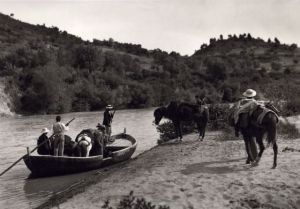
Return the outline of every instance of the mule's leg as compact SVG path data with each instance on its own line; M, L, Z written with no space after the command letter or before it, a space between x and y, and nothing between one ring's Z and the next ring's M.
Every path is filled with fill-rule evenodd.
M178 122L179 136L179 141L182 141L182 137L183 139L182 134L182 126L181 122Z
M267 135L267 139L268 143L273 145L273 150L274 154L273 165L272 167L273 169L276 168L277 164L277 160L278 148L276 141L277 129L276 125L277 123L277 119L275 115L270 113L268 113L265 117L263 121L263 124L266 124Z
M175 127L176 138L177 138L181 139L182 137L180 127L180 125L178 121L173 121L174 129Z
M202 125L202 140L203 140L205 136L206 126L207 125L205 121Z
M201 139L202 142L203 138L203 132L202 131L204 130L201 129L201 125L200 121L197 121L196 125L197 123L197 127L199 134L198 140L199 139ZM202 135L202 140L201 138Z
M273 165L272 169L275 169L277 165L277 161L278 147L276 142L276 140L273 144L274 158Z
M86 156L87 157L90 155L90 151L92 147L92 145L90 143L87 147L87 151Z
M87 146L85 145L81 145L81 156L83 157L87 157L88 153L87 152Z

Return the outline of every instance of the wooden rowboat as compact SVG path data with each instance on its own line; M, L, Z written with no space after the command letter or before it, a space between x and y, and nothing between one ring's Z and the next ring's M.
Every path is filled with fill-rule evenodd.
M113 145L106 146L106 150L110 153L109 156L97 155L99 156L81 157L58 156L44 155L30 155L23 158L26 165L31 172L31 176L35 177L61 175L82 172L97 169L114 164L130 159L136 149L137 145L136 139L129 135L124 133L112 136L114 140L123 139L131 142L131 146L111 146Z

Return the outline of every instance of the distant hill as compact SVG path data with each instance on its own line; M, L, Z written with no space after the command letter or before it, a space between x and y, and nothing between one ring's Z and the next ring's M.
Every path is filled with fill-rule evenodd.
M195 94L206 98L206 103L231 102L237 99L246 88L255 88L259 93L259 97L292 105L293 112L298 111L294 104L300 104L300 100L294 97L300 92L300 50L296 44L288 45L282 44L278 39L265 41L259 38L253 38L250 34L230 35L226 39L221 35L218 39L212 38L209 44L204 44L191 56L183 56L175 52L168 53L159 49L153 50L147 50L140 45L127 43L120 43L112 39L87 41L54 27L49 28L44 25L33 25L22 22L6 15L0 13L0 76L7 80L6 92L13 98L14 110L20 113L57 113L73 111L85 111L102 109L108 104L112 104L118 108L136 108L163 105L174 99L193 102Z

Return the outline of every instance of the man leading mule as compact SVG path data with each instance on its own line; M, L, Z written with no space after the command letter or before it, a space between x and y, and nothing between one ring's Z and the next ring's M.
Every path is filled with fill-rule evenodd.
M273 167L271 168L276 168L277 164L277 159L278 147L276 141L276 135L278 119L278 115L271 109L267 106L253 99L256 93L253 89L249 89L242 94L247 97L246 103L240 102L234 105L231 109L229 115L229 120L231 125L235 127L236 132L241 130L245 144L246 150L248 157L246 163L250 163L251 162L257 165L263 153L265 148L263 142L263 137L266 133L268 144L272 144L274 153ZM256 158L253 154L253 149L251 149L250 144L255 144L254 137L259 146L259 152ZM255 149L256 152L256 146Z

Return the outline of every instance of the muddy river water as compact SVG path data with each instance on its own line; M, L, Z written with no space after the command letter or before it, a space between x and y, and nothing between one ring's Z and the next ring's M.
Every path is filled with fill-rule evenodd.
M89 175L93 175L96 171L91 171L83 173L64 176L52 177L33 179L28 179L30 172L21 160L16 166L0 177L0 209L17 208L33 208L41 204L54 194L64 190L70 187ZM33 116L24 116L0 117L0 170L1 172L26 153L26 147L33 149L36 145L36 141L40 133L42 128L47 127L50 129L55 119L55 115L37 115ZM113 134L121 133L125 127L127 132L138 140L138 145L135 156L154 146L159 136L155 128L152 124L153 118L153 108L148 109L130 110L123 110L117 111L113 120L113 126L112 130ZM98 122L102 122L103 116L103 112L83 112L79 113L70 113L61 115L64 123L75 117L76 118L70 125L70 129L67 134L74 138L82 129L89 128L94 128Z

